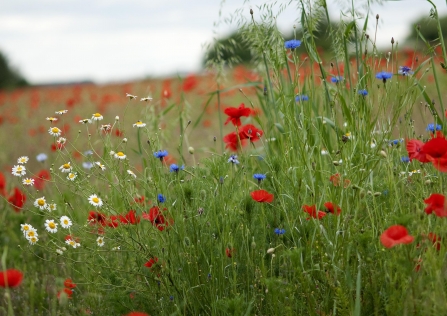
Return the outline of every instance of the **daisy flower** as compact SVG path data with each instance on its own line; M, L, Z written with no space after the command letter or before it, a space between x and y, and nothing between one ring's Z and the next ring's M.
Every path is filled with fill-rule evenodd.
M324 148L322 149L321 150L321 155L326 155L330 153Z
M93 113L92 120L99 121L103 119L103 116L99 113L95 113L94 115Z
M47 117L46 120L52 122L54 122L58 120L57 118L51 117Z
M67 110L58 110L60 111L56 111L55 114L62 115L67 113L69 111Z
M126 93L126 98L127 96L130 100L138 98L137 97L137 96L129 94L130 93Z
M136 178L137 177L135 173L133 171L129 170L127 170L127 173L133 177L134 178Z
M103 172L104 170L105 172L106 168L103 164L100 163L102 162L95 162L96 165L100 167Z
M31 227L30 229L25 232L25 238L29 240L31 238L36 237L37 239L38 235L37 230L35 228Z
M48 211L52 212L50 211L55 211L57 209L57 205L55 203L52 203L48 204L48 209L47 207Z
M62 145L66 143L66 138L62 137L60 137L56 142L58 143L56 144L61 144Z
M61 226L64 228L68 228L72 226L72 222L69 217L65 216L62 216L60 219Z
M96 241L98 246L100 247L104 246L104 237L100 236L96 239Z
M146 124L141 121L137 121L134 125L133 123L133 127L136 127L141 128L146 126Z
M43 210L47 209L48 206L46 202L45 197L41 197L41 198L36 199L34 203L34 206L39 208L39 209Z
M77 176L77 175L76 171L75 173L72 173L70 172L67 177L68 180L73 181L74 181L74 180Z
M120 159L122 160L126 158L126 155L122 152L118 152L114 154L114 156L116 159Z
M72 171L72 165L71 167L70 162L63 164L59 169L64 173L68 173Z
M95 194L91 195L88 199L90 204L94 206L101 207L103 204L102 200Z
M25 178L24 180L23 178L22 184L25 185L32 186L34 185L34 181L36 180L29 178Z
M148 97L141 98L140 101L147 102L149 102L153 100L153 98L148 96Z
M18 158L18 163L20 164L24 164L28 162L29 160L30 159L26 156L23 156Z
M59 248L57 250L56 248L56 253L59 255L63 255L63 250Z
M71 239L68 239L64 242L67 244L73 247L74 248L80 247L80 244L75 241Z
M47 231L51 233L56 233L57 231L57 226L58 224L53 220L49 220L47 219L44 224Z
M14 176L18 176L21 177L21 176L26 174L26 170L25 166L19 165L15 165L12 169L12 173Z
M27 232L31 230L35 230L30 224L24 223L26 224L21 224L21 230L24 234L26 237Z
M101 125L100 129L104 131L105 132L107 132L111 130L112 128L113 127L109 124L105 124L107 125Z
M90 119L83 119L79 120L79 123L87 124L88 123L92 123L92 120Z
M56 137L60 136L62 132L59 128L55 127L53 127L48 130L49 134Z
M39 239L37 238L39 237L34 236L33 237L27 238L30 244L32 245L36 244Z

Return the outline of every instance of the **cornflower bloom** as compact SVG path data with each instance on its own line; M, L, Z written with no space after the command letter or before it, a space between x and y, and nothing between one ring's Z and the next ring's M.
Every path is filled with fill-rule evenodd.
M386 72L380 72L376 74L376 78L379 79L380 79L384 82L382 83L386 83L386 80L390 79L392 77L392 73Z
M299 40L294 39L292 40L286 41L284 44L285 48L287 49L291 49L292 51L296 48L300 47L301 43L301 41Z

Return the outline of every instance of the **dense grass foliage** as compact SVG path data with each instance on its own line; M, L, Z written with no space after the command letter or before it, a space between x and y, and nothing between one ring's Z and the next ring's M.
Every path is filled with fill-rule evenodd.
M257 63L254 69L224 69L218 57L214 69L203 75L106 87L84 86L19 90L1 95L4 143L12 142L0 153L6 169L0 178L1 205L0 238L3 251L0 285L2 291L0 313L7 315L139 315L236 315L442 315L446 313L445 218L447 214L444 185L447 168L447 146L442 85L446 58L444 44L421 52L400 49L392 39L388 53L377 51L373 34L365 34L368 24L376 25L378 18L369 16L360 26L354 8L337 30L331 30L332 47L323 60L312 35L322 21L330 26L328 8L319 1L311 7L301 1L298 10L303 36L286 42L275 26L275 6L269 4L232 16Z

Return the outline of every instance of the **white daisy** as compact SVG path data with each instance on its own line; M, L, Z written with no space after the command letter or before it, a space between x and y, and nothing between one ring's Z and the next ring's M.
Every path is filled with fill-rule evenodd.
M56 248L56 253L59 255L63 255L63 250L59 248L57 250Z
M130 100L138 98L137 97L137 96L129 94L130 93L126 93L126 98L127 96Z
M34 228L32 227L26 231L25 234L26 239L30 240L28 239L35 237L37 238L38 236L37 230Z
M25 223L26 224L21 224L21 230L24 234L26 237L26 233L30 230L34 230L32 229L36 230L29 224Z
M146 126L146 124L141 121L137 121L134 125L133 123L133 127L136 127L141 128Z
M61 226L64 228L68 228L72 226L72 222L69 217L65 216L62 216L60 219Z
M148 96L148 97L141 98L140 101L149 102L153 100L153 98Z
M56 111L55 114L62 115L67 113L69 111L67 110L59 110L61 111Z
M18 163L20 164L24 164L28 162L29 160L30 159L26 156L23 156L18 158Z
M44 224L47 231L51 233L56 233L57 231L57 226L58 224L53 220L49 220L47 219Z
M104 170L105 172L106 168L103 164L100 163L102 162L95 162L96 165L100 167L103 172Z
M113 247L111 250L115 251L120 250L120 246L116 246L118 247Z
M54 203L49 203L47 208L49 212L50 211L51 213L51 211L55 211L57 209L57 205Z
M22 165L15 165L12 169L12 174L15 176L21 177L21 176L26 174L26 167Z
M133 177L134 178L136 178L137 177L135 173L133 171L129 170L127 170L127 173Z
M34 185L34 181L36 180L30 178L26 178L22 180L23 185L32 186Z
M115 152L114 151L110 151L109 155L110 153L110 156L114 156L115 154Z
M70 162L63 164L59 169L64 173L68 173L72 171L72 165L71 167Z
M322 149L321 150L321 155L327 155L329 152L324 148Z
M62 132L59 128L55 127L53 127L48 130L49 134L56 137L60 136Z
M61 145L65 144L67 139L63 137L60 137L59 139L58 137L57 144L61 144Z
M39 240L37 236L32 237L28 238L27 238L30 244L32 245L36 244L38 240Z
M75 181L73 180L77 177L77 173L76 172L72 173L70 172L67 177L68 180L73 181Z
M107 132L111 130L112 128L113 127L109 124L105 124L107 125L101 125L100 129L104 131L105 132Z
M103 117L100 113L96 113L92 115L92 120L99 121L103 119Z
M43 210L47 209L48 206L46 202L45 197L41 197L41 198L36 199L34 203L34 206L39 208L39 209Z
M71 239L68 239L64 242L67 244L73 247L74 248L80 247L80 244L75 241Z
M79 123L87 124L88 123L92 123L92 120L90 119L83 119L79 120Z
M126 156L123 152L118 152L114 154L114 157L117 159L123 160L127 157Z
M96 241L98 246L100 247L104 246L104 237L100 236L96 239Z
M92 204L94 206L101 207L103 204L102 200L95 194L91 195L88 199L90 204Z
M54 122L58 120L57 118L51 117L47 117L46 120L52 122Z

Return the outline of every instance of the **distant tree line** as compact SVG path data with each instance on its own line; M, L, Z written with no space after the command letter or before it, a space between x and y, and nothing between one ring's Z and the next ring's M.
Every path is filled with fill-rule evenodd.
M27 86L28 84L27 80L21 76L19 72L12 67L4 54L0 52L0 90L8 89L12 89L18 87Z

